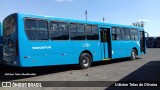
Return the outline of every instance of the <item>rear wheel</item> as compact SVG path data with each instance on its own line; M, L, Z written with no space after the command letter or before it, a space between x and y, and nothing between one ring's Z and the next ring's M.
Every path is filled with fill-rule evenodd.
M133 60L137 59L137 53L135 49L133 49L131 53L131 58L130 56L131 60Z
M86 53L82 53L80 56L79 61L79 65L81 69L86 69L90 67L92 62L92 56L91 58L90 54Z

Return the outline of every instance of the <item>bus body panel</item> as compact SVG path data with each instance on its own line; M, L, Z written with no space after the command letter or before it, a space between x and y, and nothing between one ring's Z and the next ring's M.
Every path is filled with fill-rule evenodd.
M24 25L25 27L24 22L24 15L18 14L18 25L19 23L18 28L18 46L19 50L18 48L19 55L19 59L17 60L19 63L18 62L19 66L23 66L21 67L26 66L27 66L27 64L26 62L30 62L31 61L31 57L30 56L31 52L30 48L31 46L31 42L27 39L25 30L24 29ZM31 66L32 65L31 62L28 66Z
M19 41L20 47L19 45L20 53L20 66L35 66L52 65L70 64L78 64L79 62L79 57L82 52L87 50L91 52L93 56L93 61L97 61L101 60L100 46L98 42L96 41L70 41L72 40L62 41L63 40L57 41L58 40L54 41L29 41L27 37L23 37L27 35L26 34L25 32L21 32L21 30L18 32L22 34L19 34ZM25 15L19 15L19 18L21 18L19 21L19 25L22 30L24 30L24 24L23 26ZM25 50L21 49L25 47ZM39 16L38 18L40 18Z
M126 53L127 49L126 51L127 47L127 46L124 47L125 42L119 41L112 41L112 57L113 59L121 57L126 57Z
M133 48L131 45L132 45L131 41L125 41L124 43L126 55L126 57L130 57L131 56L131 52Z
M53 42L55 41L47 42L44 41L43 43L41 42L33 42L31 45L31 56L33 56L33 58L32 59L36 62L34 63L38 62L42 62L40 63L36 63L39 65L43 65L46 59L46 63L44 64L49 65L54 65L58 64L56 65L63 64L69 64L69 63L73 64L72 53L71 42L59 41Z
M120 58L126 57L130 57L131 55L132 49L137 49L135 50L139 51L139 44L140 46L139 41L112 41L112 58L114 59L118 58L122 57ZM140 54L140 52L136 52L138 53L139 56Z
M140 49L140 45L139 41L132 41L131 48L132 46L132 50L133 48L137 50L138 57L140 55L141 55Z
M97 61L102 60L101 57L101 48L100 50L101 47L99 43L99 41L89 41L85 40L83 41L72 41L73 53L74 58L73 58L77 64L78 62L79 64L79 58L81 53L87 51L91 53L93 55L91 55L93 59L93 61Z
M85 52L89 52L89 55L90 53L93 60L94 61L101 61L108 58L113 59L119 58L130 57L132 49L134 48L138 51L138 55L144 54L146 52L141 52L140 45L140 41L136 41L128 40L129 41L121 40L116 40L118 41L111 40L112 39L112 35L110 32L109 35L110 35L110 43L101 43L100 30L99 28L99 40L51 40L38 40L40 41L29 40L26 34L25 27L25 19L28 18L33 18L46 20L49 22L53 20L58 20L68 22L68 23L73 22L88 24L93 24L99 26L103 26L103 28L109 28L106 30L111 30L111 27L118 26L116 27L136 28L138 27L126 26L119 25L113 24L107 24L95 22L89 22L74 20L57 18L40 16L34 15L22 14L18 14L18 22L17 34L18 32L17 41L18 46L17 55L15 59L16 63L17 64L10 63L6 63L8 64L23 67L43 66L54 65L73 64L78 64L81 53ZM113 54L110 57L109 54ZM140 39L140 34L139 37ZM12 38L14 37L9 37Z

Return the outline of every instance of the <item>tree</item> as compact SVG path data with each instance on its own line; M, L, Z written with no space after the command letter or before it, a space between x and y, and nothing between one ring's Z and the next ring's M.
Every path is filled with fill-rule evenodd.
M138 27L144 27L145 23L149 20L141 20L137 21L131 24Z

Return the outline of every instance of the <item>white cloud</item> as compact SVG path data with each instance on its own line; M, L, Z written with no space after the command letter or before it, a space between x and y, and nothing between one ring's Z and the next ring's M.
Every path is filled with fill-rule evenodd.
M58 2L69 1L69 2L74 0L55 0Z

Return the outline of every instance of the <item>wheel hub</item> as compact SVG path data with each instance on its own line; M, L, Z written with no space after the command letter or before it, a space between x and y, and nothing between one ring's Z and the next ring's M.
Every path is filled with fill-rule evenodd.
M135 52L132 52L132 56L134 60L136 57Z
M90 59L87 58L83 59L83 64L84 66L88 66L89 64L89 60Z

